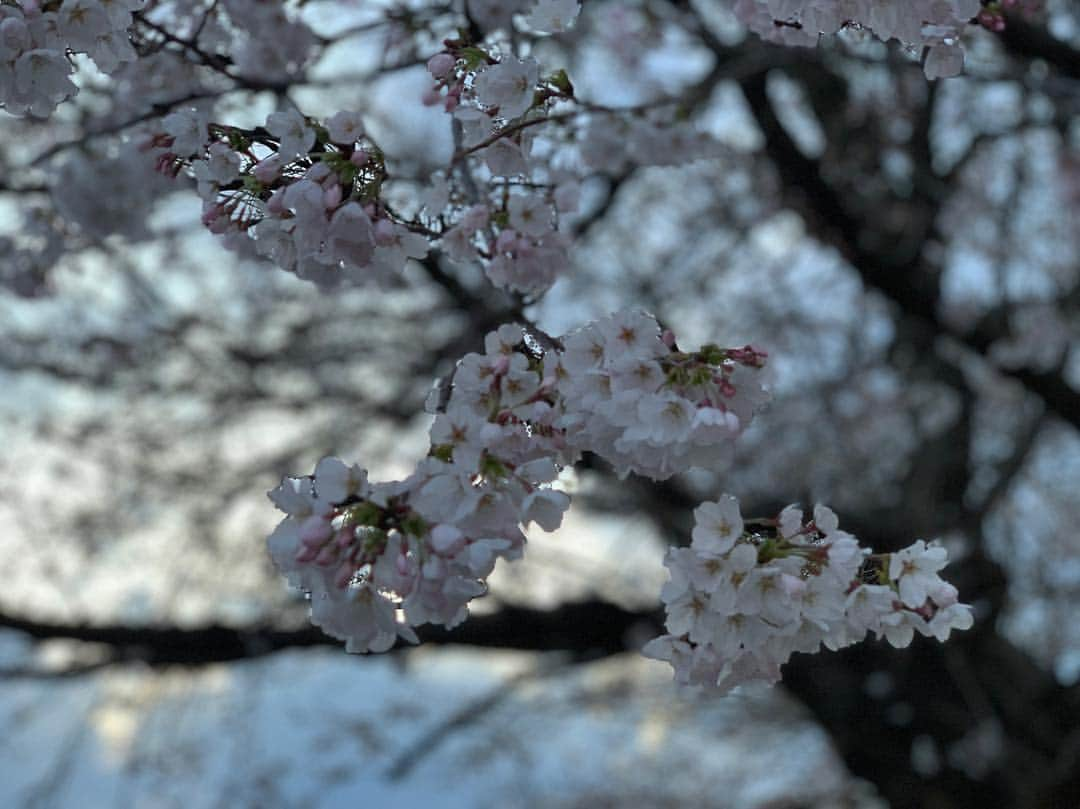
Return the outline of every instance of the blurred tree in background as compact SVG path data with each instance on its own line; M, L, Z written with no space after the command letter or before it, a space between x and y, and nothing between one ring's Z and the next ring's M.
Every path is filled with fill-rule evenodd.
M606 107L664 107L710 149L688 161L621 157L613 140L580 183L580 205L559 224L571 241L568 268L543 296L497 291L476 267L434 250L379 286L321 291L244 248L227 252L200 224L195 179L162 177L144 147L169 113L194 105L215 121L260 120L287 100L313 117L353 108L382 145L395 199L408 210L458 148L444 109L421 103L433 80L423 66L458 21L479 41L521 3L155 2L134 13L129 34L137 59L104 74L76 56L78 92L47 118L0 116L0 509L6 585L0 596L0 794L5 805L370 805L1080 807L1080 625L1072 619L1080 586L1080 352L1080 9L1065 0L1014 13L1012 3L983 4L1005 24L964 29L964 75L928 81L926 56L852 25L810 49L765 41L745 29L748 3L588 0L570 31L532 43L545 65L564 66L577 98ZM531 534L525 561L498 568L471 619L456 629L419 632L426 645L380 658L348 658L306 620L307 604L283 586L263 550L275 516L263 492L327 454L363 461L377 478L402 477L427 450L425 397L498 324L525 318L555 335L628 305L648 309L689 343L754 344L769 350L771 398L724 467L656 482L618 479L597 459L578 468L572 512L555 535ZM949 578L975 610L976 626L942 645L920 637L905 651L876 642L791 659L778 691L723 699L678 694L664 669L635 654L661 628L662 549L688 541L693 507L724 490L738 495L747 514L774 514L789 501L830 503L863 541L884 552L938 536L950 550Z

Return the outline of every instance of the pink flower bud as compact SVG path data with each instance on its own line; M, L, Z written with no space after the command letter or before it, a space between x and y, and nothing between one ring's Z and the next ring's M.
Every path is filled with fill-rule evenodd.
M396 235L393 223L385 219L379 219L374 224L374 233L376 244L383 246L388 246L394 242Z
M354 528L351 526L346 526L337 531L333 541L336 547L343 550L352 545L355 539Z
M268 185L272 183L278 178L283 162L279 155L273 155L256 164L252 171L253 176L261 183Z
M302 545L296 553L294 558L297 563L307 563L312 561L318 553L318 549Z
M321 183L325 179L331 174L331 169L323 162L317 162L309 168L305 174L305 178L317 183Z
M172 177L176 177L178 173L180 164L177 162L177 156L169 151L158 156L156 160L155 167L156 171L166 176Z
M323 196L323 205L328 210L336 209L341 202L343 193L341 186L335 182L332 186L324 191Z
M315 559L317 565L325 567L334 564L338 561L338 550L331 545L326 545L320 550Z
M439 554L445 556L452 556L458 553L465 545L465 538L461 531L451 524L439 524L432 529L430 543L433 549Z
M350 157L350 162L357 167L362 167L369 161L369 155L363 148L359 148L354 151Z
M225 214L224 207L219 203L206 203L201 218L201 223L208 228L213 226L216 220Z
M316 547L323 545L331 536L333 532L331 524L325 517L318 515L311 515L300 524L299 535L300 541L305 545Z
M433 87L428 89L422 94L421 99L423 105L429 107L434 106L442 100L441 92L436 88Z
M496 240L496 252L501 253L511 252L517 245L518 237L516 231L509 229L501 231Z
M280 217L285 213L284 197L285 189L281 188L274 192L267 203L267 211L273 215Z
M452 55L445 52L434 55L427 61L427 68L433 77L437 79L443 78L454 66L456 61Z
M0 40L12 50L18 51L27 49L31 42L29 31L24 22L16 17L8 17L0 21Z
M335 574L333 582L336 587L343 589L347 586L352 579L356 571L354 565L350 562L346 560L338 569Z
M940 581L940 583L929 593L930 597L938 607L945 608L957 603L959 594L957 588L948 582Z

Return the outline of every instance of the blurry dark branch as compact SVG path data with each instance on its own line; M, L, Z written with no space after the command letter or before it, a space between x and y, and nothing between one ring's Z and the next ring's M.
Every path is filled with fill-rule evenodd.
M837 655L796 656L784 675L787 683L827 728L852 771L872 780L895 807L1080 806L1076 771L1063 775L1056 756L1080 716L1080 688L1063 688L1030 658L995 632L995 618L1004 603L1005 573L975 543L975 552L952 567L950 575L966 599L979 606L981 623L945 646L919 641L910 650L894 651L875 643L858 645ZM782 181L786 203L803 212L822 240L836 247L869 286L883 293L900 308L902 336L922 351L931 351L934 337L949 336L968 348L985 355L993 342L1008 335L985 325L973 332L962 332L940 318L936 268L931 267L919 249L931 232L942 196L934 193L935 184L916 185L920 210L912 212L911 226L925 231L912 241L916 250L897 250L875 230L875 220L864 218L845 201L850 197L832 183L820 162L801 153L779 120L766 92L766 73L749 76L741 84L766 141L766 151ZM1038 431L1037 422L1018 438L1016 453L1000 468L997 485L974 507L963 507L963 490L952 490L945 499L952 503L952 515L938 514L944 523L978 540L982 519L997 503L1022 468ZM1062 375L1028 370L1000 370L1040 396L1048 409L1075 427L1080 426L1080 393L1066 384ZM966 738L965 745L976 746L972 733L1000 733L1000 750L984 756L988 771L973 775L949 760L950 746ZM911 750L920 737L932 739L940 760L937 770L922 777L911 774ZM914 160L926 160L929 154L925 141L930 110L922 108L920 124L915 127ZM966 480L966 441L956 441L950 464L961 484ZM872 529L859 534L876 547L894 546L896 538L876 535ZM811 64L792 77L809 83L823 67ZM940 494L935 484L926 493L928 511L938 510ZM963 383L952 385L970 404L971 391ZM893 527L879 526L876 533L884 535Z
M84 676L116 665L117 661L109 657L90 663L80 663L60 668L45 668L37 666L21 666L10 668L0 667L0 682L29 680L36 681L61 680Z
M77 139L55 143L34 158L30 165L38 166L60 152L70 148L80 147L97 138L118 134L132 127L149 120L167 115L178 107L199 100L217 98L227 93L236 91L238 88L212 90L208 89L195 91L167 101L152 104L149 109L137 115L86 132Z
M432 282L442 289L445 294L456 307L471 314L475 311L478 295L467 288L451 273L444 268L441 259L441 254L437 251L430 251L424 258L419 260L418 263Z
M178 36L163 26L151 20L142 12L137 11L132 15L135 23L148 29L161 38L162 42L178 46L180 50L190 53L198 63L221 73L230 79L237 80L230 70L233 61L226 56L210 53L201 48L197 43L198 31L189 40ZM205 21L205 16L199 26L200 30Z
M846 206L838 193L824 177L819 162L802 154L780 122L766 93L766 73L757 73L743 80L741 86L766 140L766 150L783 181L783 192L788 202L808 216L822 238L837 248L859 274L865 284L879 291L900 307L904 314L921 322L935 333L951 336L980 354L985 354L994 341L1007 335L982 332L965 333L939 318L936 279L918 254L897 257L887 250L875 251L864 246L864 225ZM1001 369L1001 373L1016 380L1041 397L1051 410L1075 427L1080 428L1080 393L1067 384L1062 374L1024 369L1009 370Z
M4 180L0 180L0 193L25 194L48 194L50 189L45 185L12 185Z
M133 15L135 23L144 27L162 40L162 44L176 45L182 52L189 53L197 63L225 76L241 88L254 91L270 91L279 95L284 94L293 83L303 83L303 77L296 77L287 81L266 81L250 76L239 75L232 70L233 63L230 57L209 52L199 46L197 39L206 18L201 21L195 33L188 39L176 35L163 26L149 19L144 12L135 11Z
M816 713L854 773L871 778L896 809L929 807L1076 807L1075 772L1063 779L1055 775L1059 745L1070 736L1080 710L1080 690L1063 687L984 623L942 645L920 638L907 650L891 650L876 642L860 644L835 655L797 656L785 671L785 685ZM940 760L935 771L919 776L911 771L911 754L918 739L932 740ZM977 733L995 734L1000 748L981 755L974 737ZM957 757L966 745L972 770L967 774Z
M341 649L342 643L309 626L294 630L269 627L240 628L212 625L189 629L172 626L144 627L54 623L0 613L0 628L18 631L37 641L63 639L109 646L105 659L112 663L137 662L153 666L197 666L261 657L280 650L321 646ZM428 626L417 630L422 642L430 644L459 644L476 647L536 651L563 651L574 660L597 659L636 647L636 639L654 636L661 632L662 615L654 610L630 611L603 601L593 600L565 604L554 610L537 610L505 605L493 614L473 616L452 631Z
M635 167L630 166L618 173L608 176L597 175L607 182L604 199L578 221L574 225L573 232L575 239L580 240L586 238L594 227L605 220L615 203L620 190L624 187L635 174Z
M1030 418L1016 437L1013 451L997 470L997 477L992 487L978 504L965 509L965 515L969 523L969 530L974 533L979 531L983 519L995 510L1005 496L1015 480L1019 477L1035 448L1039 434L1047 422L1045 413L1041 413Z
M1009 14L1005 30L998 35L1001 41L1010 54L1029 60L1041 60L1063 75L1080 80L1080 51L1064 41L1053 36L1045 27L1028 21L1018 14Z
M1078 805L1067 801L1077 773L1062 766L1061 747L1072 739L1080 709L1080 688L1064 688L996 633L991 622L984 621L944 645L918 638L910 649L896 650L873 640L835 654L797 655L785 669L785 684L817 714L856 773L873 777L897 809L926 806L926 796L933 795L940 807L1061 807ZM480 648L566 652L571 662L596 659L636 648L642 639L659 633L661 616L656 611L630 611L598 600L568 604L551 611L506 607L491 615L474 616L453 631L426 629L419 634L427 644L455 643ZM106 645L112 649L104 659L115 663L136 662L153 666L196 666L262 657L280 650L321 646L340 649L340 643L313 629L237 629L215 625L200 628L63 625L3 615L0 625L38 639L66 639ZM911 774L910 753L914 739L926 734L941 746L940 754L947 758L949 746L989 722L999 722L1005 746L1001 753L1014 771L1007 776L995 766L976 779L944 761L941 770L920 780ZM956 677L958 661L964 677Z

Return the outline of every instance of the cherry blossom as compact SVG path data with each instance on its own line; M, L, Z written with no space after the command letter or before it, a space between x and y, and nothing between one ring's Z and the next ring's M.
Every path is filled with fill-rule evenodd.
M580 2L576 0L538 0L526 19L527 24L535 31L554 34L564 32L572 26L580 11Z
M415 55L427 68L423 101L442 110L454 143L447 163L400 173L355 109L322 116L292 105L245 127L213 119L214 103L198 96L141 115L147 159L162 175L193 178L207 227L235 249L246 247L320 288L401 282L407 266L440 251L422 266L495 284L523 315L572 265L573 214L582 206L582 186L593 174L617 174L637 165L673 165L722 155L722 146L661 105L625 111L578 98L570 75L557 64L542 64L561 43L537 37L568 31L582 11L578 0L499 3L467 0L468 25ZM521 558L528 526L554 532L571 503L558 478L586 452L594 453L624 478L632 473L661 481L691 469L719 469L767 397L759 373L767 354L755 346L682 348L652 315L632 309L598 319L558 339L529 326L505 325L485 336L483 352L465 355L455 367L429 430L429 453L401 480L372 482L365 468L332 457L321 459L311 475L285 478L269 497L285 516L267 540L270 555L288 582L310 596L312 622L356 652L380 652L419 639L415 629L429 623L451 628L464 620L497 563ZM972 610L939 575L948 560L943 546L921 540L896 553L875 555L839 527L837 515L819 503L810 518L796 505L767 520L745 520L733 495L695 508L690 544L667 552L667 633L646 646L646 654L671 662L678 682L728 690L748 681L775 681L792 653L841 648L873 633L903 647L918 634L942 639L973 624ZM71 54L84 53L107 73L136 58L127 30L135 23L163 33L137 0L0 3L0 106L14 114L46 115L75 92ZM815 44L820 35L858 26L920 52L929 79L961 72L963 34L974 18L994 29L1002 19L975 0L734 0L735 13L753 32L787 44ZM291 104L281 87L300 74L319 38L280 4L226 0L203 40L169 39L200 67ZM236 45L228 60L217 60L219 42ZM93 235L87 211L69 211Z
M306 156L314 144L316 139L314 130L310 128L304 118L295 110L291 109L273 113L268 116L266 122L266 129L273 135L279 139L279 155L288 160Z
M563 340L539 339L518 325L505 325L485 336L484 353L464 356L454 372L449 397L430 427L431 451L408 478L398 482L370 483L363 468L330 457L319 462L311 478L287 478L269 496L287 516L268 540L271 556L292 584L312 594L313 619L358 651L378 651L409 635L409 628L432 622L449 627L465 619L468 603L486 590L483 582L499 558L513 560L523 555L524 527L533 522L546 531L557 530L570 497L555 487L560 469L574 464L584 446L571 373L597 378L605 357L595 357L593 366L582 363L586 354L658 358L656 365L679 380L688 375L707 387L730 374L725 364L737 356L755 370L764 358L752 349L722 350L712 345L695 354L676 353L662 338L656 319L640 311L616 313ZM665 590L694 641L709 637L712 615L733 605L736 591L716 577L715 565L691 565ZM732 547L742 534L742 521L733 498L700 507L695 539L714 563L726 554L744 575L751 573L757 556ZM634 469L659 474L640 459L665 452L651 443L655 435L628 430L623 451L589 442L624 476ZM701 463L719 448L705 443L692 459ZM765 611L771 615L780 608L769 601ZM691 408L688 400L675 398L680 407Z
M671 662L678 683L707 686L723 693L750 681L774 682L780 678L781 666L794 652L813 653L823 645L833 650L861 641L870 630L896 647L908 646L916 633L946 641L953 629L969 629L973 623L971 607L958 603L956 589L936 576L948 561L943 548L920 541L893 555L876 556L859 547L856 539L839 530L835 513L819 504L811 522L804 522L802 509L789 505L776 520L743 521L735 498L725 494L719 501L702 504L696 511L691 547L671 549L664 560L671 576L661 593L667 611L666 626L668 633L645 644L644 655Z
M132 13L142 5L142 0L64 0L60 3L41 4L26 2L0 4L0 108L11 114L48 117L58 104L76 94L77 86L69 78L75 69L65 55L69 52L87 53L102 71L112 73L137 58L126 31L132 22Z
M535 60L509 58L481 71L475 79L474 87L477 100L484 106L496 108L499 116L506 119L513 119L522 115L532 106L535 88L539 78L539 67Z

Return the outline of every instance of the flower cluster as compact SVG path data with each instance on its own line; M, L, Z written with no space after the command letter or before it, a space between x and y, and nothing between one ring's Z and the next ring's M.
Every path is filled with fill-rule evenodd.
M560 433L552 427L556 412L550 401L550 380L545 380L541 351L518 326L504 326L486 338L486 353L466 355L456 370L450 398L431 426L431 453L404 482L369 484L365 471L329 457L319 463L312 478L287 478L270 496L288 516L269 538L270 555L292 583L312 594L312 621L329 634L346 640L349 651L383 651L400 637L416 642L412 627L434 622L450 628L466 618L468 601L486 592L484 582L498 558L520 558L525 539L520 526L534 521L547 531L557 528L570 497L550 487L564 458Z
M790 45L816 45L820 34L832 34L844 27L869 29L882 40L897 39L908 47L928 48L924 64L925 75L930 79L959 75L963 66L963 52L960 42L962 30L983 10L981 0L736 0L735 9L738 18L753 31L768 40Z
M204 223L234 248L250 245L285 269L324 287L395 279L409 258L423 258L434 243L449 260L481 267L493 285L534 299L545 292L569 265L570 238L561 220L579 211L581 178L595 171L620 172L630 163L671 164L716 154L716 142L689 129L665 125L661 116L580 103L564 70L546 73L533 56L518 57L512 43L494 37L477 44L465 32L443 41L443 49L426 62L433 81L424 101L441 105L452 118L456 149L446 170L433 174L417 195L418 206L389 205L380 194L389 177L383 155L355 113L341 112L322 123L292 110L271 114L264 127L248 130L215 124L197 110L180 110L165 117L147 141L160 171L174 176L185 168L194 173L204 204ZM581 5L565 0L539 0L524 20L532 35L559 33L574 23ZM576 161L555 160L556 145L575 144Z
M102 71L112 74L122 63L134 61L136 56L126 32L132 21L132 12L142 5L142 0L64 0L60 3L56 0L18 0L0 5L0 107L13 115L49 116L57 105L77 92L77 88L69 77L74 69L67 56L68 52L87 53Z
M666 634L645 645L644 655L672 663L679 684L712 686L723 692L752 681L777 682L781 666L795 652L814 653L823 645L834 650L862 640L871 631L897 647L907 647L916 632L945 641L953 629L966 630L974 623L970 606L958 603L957 589L937 576L948 560L944 547L920 541L894 554L872 555L851 535L838 529L837 516L819 504L808 522L799 508L789 505L776 520L744 521L736 498L726 494L716 502L703 503L696 511L690 547L670 549L665 562L672 576L661 594L667 610Z
M578 202L576 179L570 173L553 171L532 157L531 125L545 120L551 104L572 98L572 88L563 71L542 78L540 66L534 59L503 56L453 39L444 41L445 50L430 58L427 68L436 82L425 98L427 104L442 103L461 131L461 149L455 160L473 159L478 162L469 177L486 181L486 194L451 194L448 185L439 204L427 204L428 214L444 226L441 243L448 254L457 261L480 262L494 285L529 295L544 292L568 263L567 239L557 228L557 215L575 212ZM553 7L539 10L556 15L570 11Z
M253 238L255 249L284 269L329 289L347 280L358 284L397 277L409 258L420 258L427 254L427 240L394 218L378 195L386 173L381 151L365 134L361 117L356 112L340 111L322 124L311 121L292 109L269 114L264 127L249 131L211 123L198 110L180 110L165 117L148 143L160 171L174 175L188 165L204 200L203 223L213 232L227 236L226 243L236 245Z
M701 410L715 410L722 427L695 424L688 435L677 435L666 426L662 439L648 430L629 428L619 450L597 441L581 418L584 404L574 377L629 383L638 366L655 364L653 392L642 386L625 388L669 402L684 394L658 392L667 373L675 391L721 389L728 383L727 358L709 366L722 353L756 368L763 356L751 349L723 350L708 346L696 355L679 353L662 341L656 320L637 312L615 315L593 326L601 348L609 335L612 344L600 353L597 366L584 366L580 341L589 329L570 337L564 350L560 342L508 324L485 337L485 354L469 354L460 362L430 430L431 451L407 480L370 484L365 471L332 458L322 460L311 477L287 478L269 496L287 516L268 539L271 556L292 584L312 594L312 620L330 634L347 640L352 651L379 651L391 647L399 637L416 640L412 627L432 622L451 628L466 617L468 602L485 591L484 581L498 558L515 559L521 556L525 539L520 526L534 522L547 531L557 528L570 499L552 486L561 468L575 462L581 449L590 448L606 457L623 476L639 468L656 477L707 459L705 450L670 452L661 441L713 448L728 440L750 416L703 404ZM652 405L635 408L640 427L646 425ZM650 454L667 459L658 465L645 460Z
M660 480L690 468L716 466L764 399L764 392L753 376L764 363L766 354L749 346L737 350L707 344L695 352L678 351L671 333L662 334L655 320L643 313L630 311L611 316L565 337L559 370L563 414L559 422L575 449L593 451L611 462L622 477L632 472Z
M558 219L579 209L580 177L594 171L618 173L628 165L670 165L719 154L718 143L687 126L671 126L659 115L580 103L565 70L546 73L533 57L520 58L491 44L477 45L462 39L447 39L426 65L435 82L423 99L429 104L442 104L461 136L454 162L471 161L466 188L451 188L459 176L453 169L436 183L443 190L428 196L439 201L426 206L433 223L441 227L441 247L454 260L480 263L494 285L532 296L546 291L567 264L568 241ZM527 22L534 31L557 32L566 28L579 12L577 2L538 2ZM576 154L576 160L552 164L555 143L567 154Z

